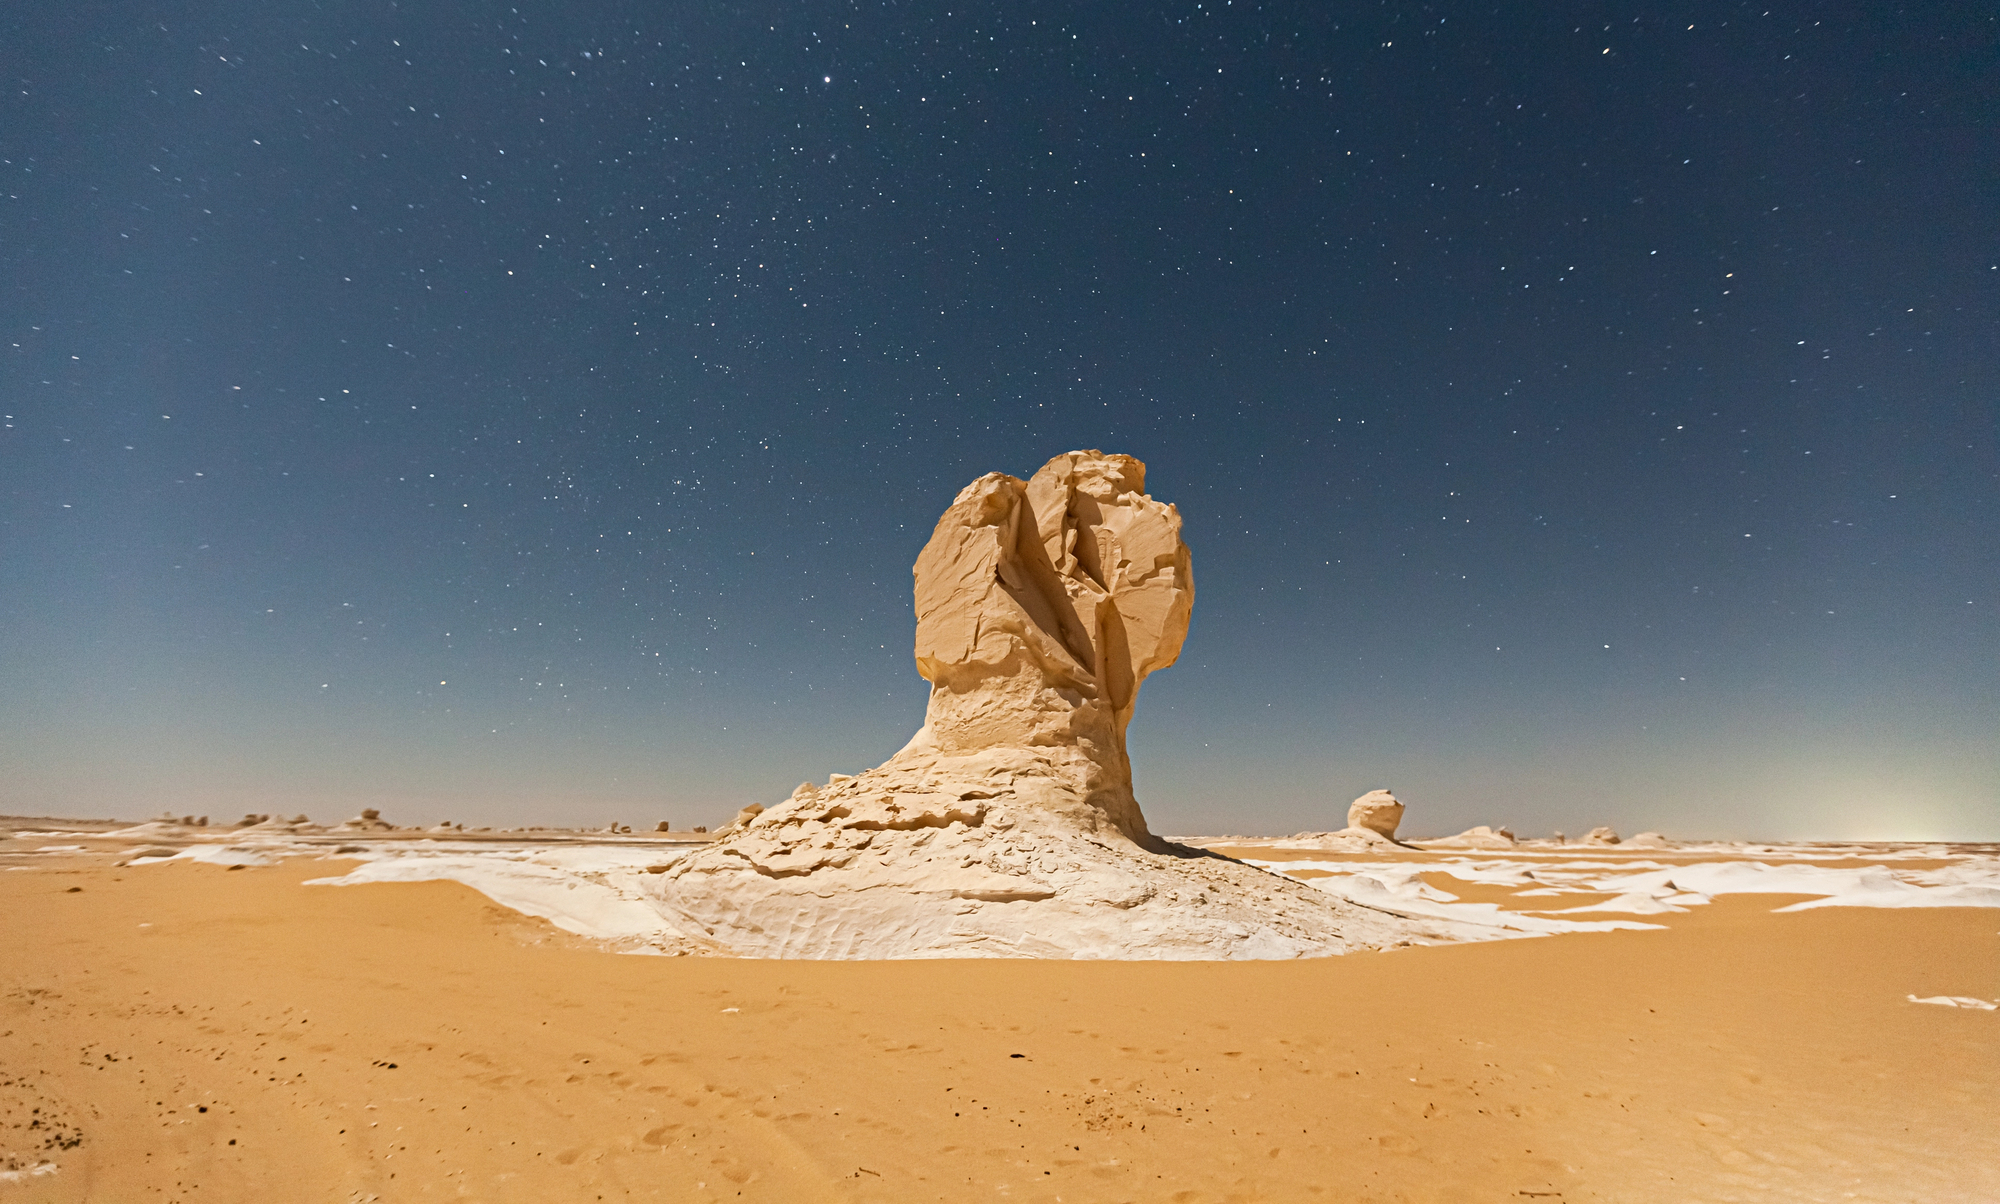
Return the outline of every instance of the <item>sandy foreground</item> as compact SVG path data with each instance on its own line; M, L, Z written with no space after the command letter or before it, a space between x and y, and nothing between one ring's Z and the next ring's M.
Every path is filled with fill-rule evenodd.
M739 1200L1388 1201L2000 1200L2000 1010L1919 1004L1908 997L2000 998L2000 912L1988 907L1833 907L1777 914L1808 895L1725 894L1681 912L1638 916L1656 928L1552 935L1278 963L978 961L820 962L621 956L451 880L303 886L360 866L323 848L237 868L186 860L132 866L93 842L44 851L15 841L0 891L0 1200ZM1455 882L1457 899L1529 907L1514 888ZM1256 859L1311 861L1318 853L1226 849Z

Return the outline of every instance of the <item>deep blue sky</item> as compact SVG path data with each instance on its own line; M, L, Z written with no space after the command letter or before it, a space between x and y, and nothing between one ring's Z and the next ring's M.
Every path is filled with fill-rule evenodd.
M0 810L96 814L385 811L397 821L701 823L888 756L920 724L926 688L910 661L909 567L938 514L967 480L1083 446L1134 453L1185 518L1199 592L1186 655L1147 684L1131 736L1142 805L1164 832L1337 828L1356 793L1386 783L1411 805L1410 828L1660 828L1679 835L2000 837L2000 52L1988 5L1075 5L219 3L11 6L0 36Z

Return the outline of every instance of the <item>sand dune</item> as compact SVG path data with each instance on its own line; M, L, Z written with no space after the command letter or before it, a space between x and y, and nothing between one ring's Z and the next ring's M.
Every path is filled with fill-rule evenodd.
M299 854L239 868L184 859L121 867L89 837L18 841L0 883L9 955L0 974L0 1199L957 1200L1948 1200L2000 1198L2000 1031L1995 1012L1932 1000L2000 998L2000 923L1987 907L1780 909L1810 896L1722 893L1705 905L1644 918L1655 927L1280 962L1160 963L1045 961L817 962L619 956L448 880L305 888L361 864ZM1506 899L1522 887L1469 884L1448 873L1430 876L1464 900ZM1904 860L1930 874L1964 859ZM1614 870L1569 867L1598 888Z

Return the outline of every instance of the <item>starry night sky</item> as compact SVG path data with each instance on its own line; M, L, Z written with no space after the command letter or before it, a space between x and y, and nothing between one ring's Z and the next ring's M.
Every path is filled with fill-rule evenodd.
M396 822L701 824L890 755L922 722L908 570L937 516L965 482L1083 446L1134 454L1185 519L1199 593L1183 660L1148 682L1131 735L1139 797L1158 831L1275 832L1339 827L1355 794L1391 785L1419 835L1484 823L1724 836L2000 838L2000 29L1989 6L1008 4L214 3L9 6L0 33L0 811L83 814L302 812L333 821L373 804Z

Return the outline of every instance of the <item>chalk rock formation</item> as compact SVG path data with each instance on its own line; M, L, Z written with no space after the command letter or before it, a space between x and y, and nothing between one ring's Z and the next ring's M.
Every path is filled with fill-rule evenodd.
M1373 831L1391 840L1395 839L1396 832L1405 809L1387 788L1368 792L1355 800L1348 809L1347 825L1349 829L1359 828Z
M1616 845L1621 843L1620 837L1613 829L1603 826L1593 828L1583 839L1581 843L1595 845Z
M1395 836L1405 807L1386 789L1377 789L1362 795L1349 805L1347 827L1337 831L1300 833L1281 841L1278 847L1324 849L1330 851L1358 851L1385 846L1407 846Z
M1516 846L1517 841L1514 833L1506 827L1494 828L1487 825L1477 825L1457 835L1414 842L1427 848L1508 849Z
M758 815L762 813L764 809L761 805L752 803L739 810L738 814L727 824L717 830L717 836L729 835L742 830Z
M371 808L362 811L358 816L343 822L336 830L341 831L395 831L395 826L381 819L379 810Z
M1660 833L1655 831L1642 832L1623 842L1624 846L1630 848L1666 848L1671 847L1673 842Z
M915 563L916 665L931 686L924 725L901 751L875 770L801 787L769 809L747 808L708 845L648 882L653 899L694 947L738 955L837 958L1005 956L1156 958L1273 958L1332 953L1439 933L1439 925L1358 907L1290 879L1162 841L1150 833L1134 795L1125 737L1142 681L1175 661L1187 631L1194 590L1177 510L1146 495L1143 464L1131 457L1082 451L1057 456L1027 481L995 472L971 482L948 507Z

